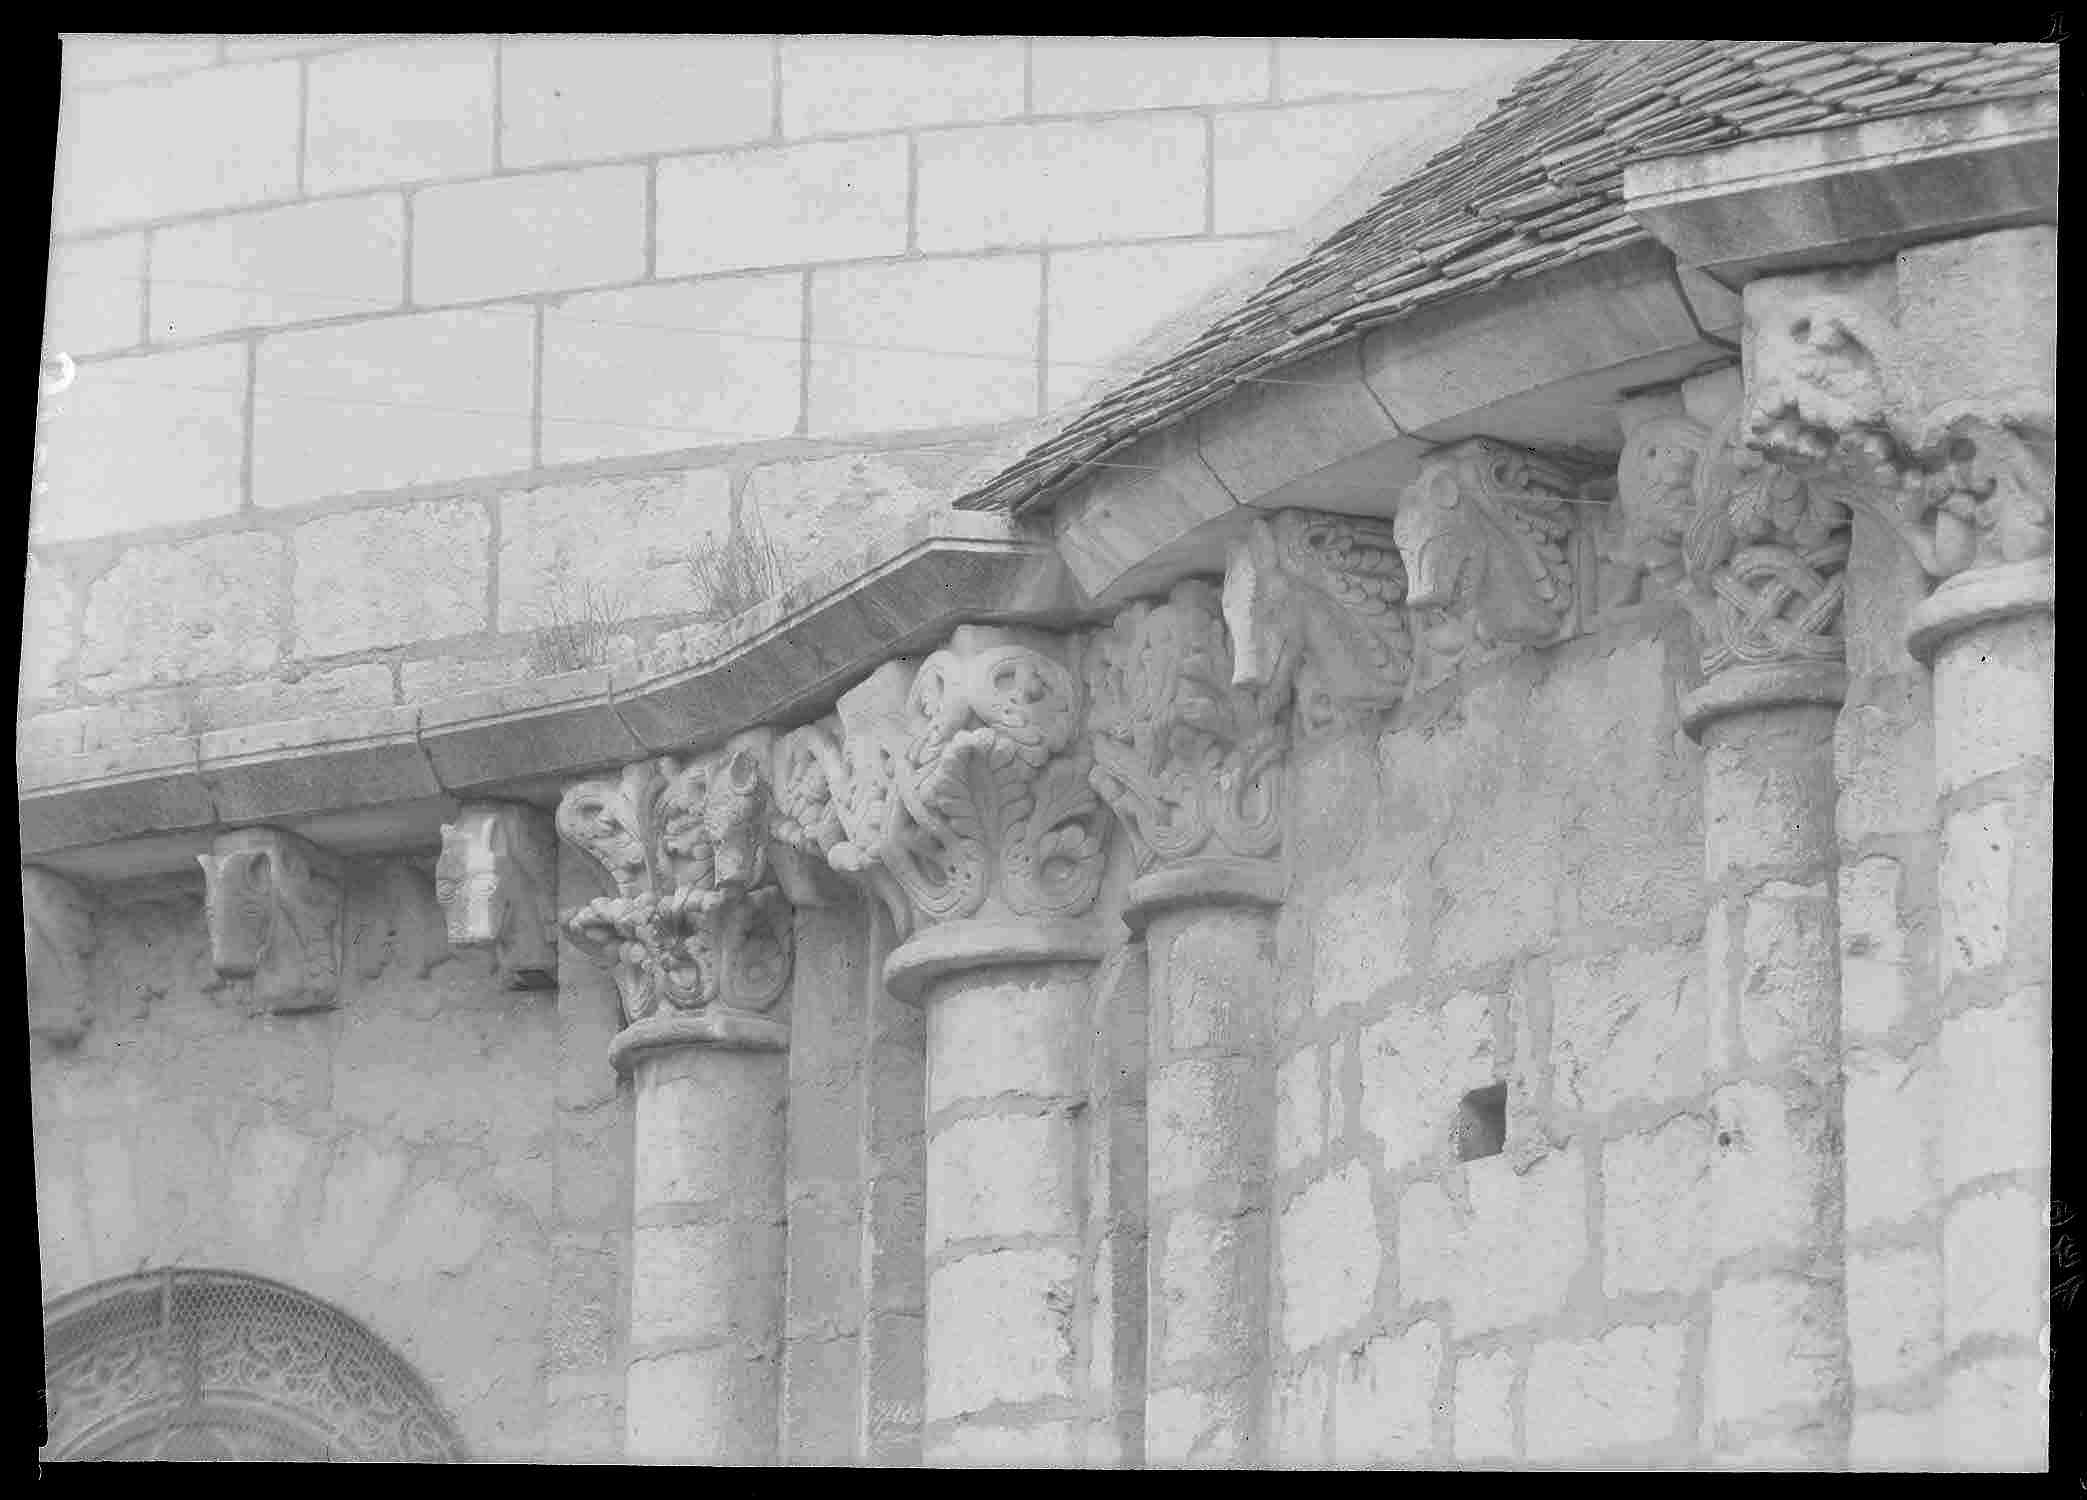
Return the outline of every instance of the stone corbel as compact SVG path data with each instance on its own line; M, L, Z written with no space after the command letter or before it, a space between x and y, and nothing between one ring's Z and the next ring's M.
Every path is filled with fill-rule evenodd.
M1285 510L1255 521L1229 552L1221 612L1231 638L1233 684L1254 690L1257 714L1273 722L1294 704L1295 727L1302 736L1318 736L1395 705L1406 691L1413 664L1413 645L1406 618L1407 572L1395 544L1394 528L1386 521L1302 510Z
M74 1045L85 1035L91 1016L88 960L97 943L92 903L88 895L72 882L47 870L22 868L27 1001L31 1034L62 1045Z
M517 803L476 803L465 806L456 821L442 826L442 851L436 867L436 897L444 912L449 944L458 948L492 947L499 975L508 989L553 990L557 983L556 846L551 816L537 808Z
M688 1042L779 1048L787 1043L787 1024L774 1013L788 986L793 958L793 914L768 849L772 732L757 729L736 737L720 751L693 757L663 757L627 766L619 778L583 781L566 790L555 817L557 833L601 865L615 889L568 914L564 926L613 973L627 1027L611 1051L619 1065L646 1047Z
M288 1013L327 1008L336 1003L341 963L343 883L339 861L330 853L291 833L259 826L220 834L209 854L197 856L206 879L206 911L213 967L223 978L251 980L255 1003L268 1012Z

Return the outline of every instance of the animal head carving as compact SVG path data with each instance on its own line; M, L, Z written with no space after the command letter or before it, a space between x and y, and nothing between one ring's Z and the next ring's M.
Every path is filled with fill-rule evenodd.
M1572 477L1559 466L1523 451L1486 439L1473 439L1430 456L1402 496L1394 527L1395 541L1409 573L1408 606L1467 620L1472 643L1516 642L1542 644L1557 639L1571 624L1575 602L1573 568L1565 547L1572 528Z
M464 808L456 822L442 827L442 852L436 867L436 897L445 914L448 941L455 947L494 947L500 973L510 988L548 989L556 984L555 890L555 852L548 815L521 804L475 804Z
M210 854L198 856L206 878L206 916L213 966L223 978L251 980L256 1001L268 1011L287 1012L328 1007L335 1003L340 965L342 889L338 864L332 856L296 836L275 829L255 828L220 835Z

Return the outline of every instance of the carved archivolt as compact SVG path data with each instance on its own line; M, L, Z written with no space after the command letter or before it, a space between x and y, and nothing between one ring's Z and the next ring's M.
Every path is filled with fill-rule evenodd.
M1275 852L1281 838L1281 766L1286 740L1281 723L1267 714L1268 698L1234 684L1234 667L1216 587L1203 580L1179 583L1165 603L1134 603L1088 642L1087 663L1094 762L1089 781L1124 822L1141 869L1208 852L1255 858Z
M339 865L332 855L296 835L270 828L248 828L219 835L210 854L198 856L206 881L206 912L213 967L224 978L251 980L255 1001L264 1010L281 1013L327 1008L336 1002L341 963L343 887Z
M88 961L97 941L91 900L84 891L66 879L46 870L24 867L22 873L28 1011L31 1034L62 1044L76 1043L86 1032L91 1014Z
M448 941L454 947L492 947L501 978L512 989L550 989L556 986L555 839L551 816L533 807L511 803L483 803L466 805L455 822L442 826L442 851L436 867L436 897L445 914Z
M716 753L689 758L663 757L626 767L619 779L585 781L567 789L556 815L557 832L603 866L616 890L572 912L565 924L576 940L612 967L627 1021L635 1022L663 1012L699 1012L716 1005L751 1013L772 1009L787 987L791 961L793 912L777 882L768 850L770 733L752 730Z

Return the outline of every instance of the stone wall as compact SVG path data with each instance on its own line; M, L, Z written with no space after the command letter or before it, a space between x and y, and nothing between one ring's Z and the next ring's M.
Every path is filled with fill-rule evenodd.
M382 860L349 865L339 1008L293 1015L254 1014L243 981L221 981L212 970L197 880L133 889L100 904L88 1030L73 1048L35 1041L31 1064L39 1248L45 1301L101 1279L164 1266L232 1268L282 1281L336 1304L404 1355L427 1380L475 1458L614 1459L620 1455L630 1205L631 1109L604 1056L617 1017L606 977L570 953L559 992L502 989L486 953L448 948L428 861Z
M24 750L41 755L444 697L648 647L662 631L756 601L693 579L688 557L762 522L786 581L948 502L960 475L1084 389L1130 373L1128 346L1283 244L1282 233L1480 76L1535 64L1554 47L1416 41L341 36L71 40L66 51L20 709Z

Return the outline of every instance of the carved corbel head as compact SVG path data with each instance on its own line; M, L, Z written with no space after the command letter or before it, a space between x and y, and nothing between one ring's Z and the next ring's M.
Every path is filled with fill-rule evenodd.
M482 803L465 806L456 821L442 827L442 851L436 867L436 897L445 914L448 940L453 947L492 947L503 983L514 989L550 989L556 986L555 842L550 817L539 809L514 803Z
M71 882L49 871L26 867L22 870L28 1012L31 1034L65 1046L79 1042L87 1030L92 1012L88 960L97 943L92 902L85 892Z
M266 1011L286 1013L331 1007L336 1001L340 969L343 888L338 861L330 854L296 835L270 828L250 828L219 835L210 854L198 856L206 881L206 913L213 966L222 978L251 980L255 1001Z
M1705 425L1688 416L1669 414L1646 418L1631 429L1618 463L1616 509L1620 519L1615 560L1641 571L1653 584L1671 591L1681 588L1683 579L1682 541L1695 511L1696 475L1711 434Z

